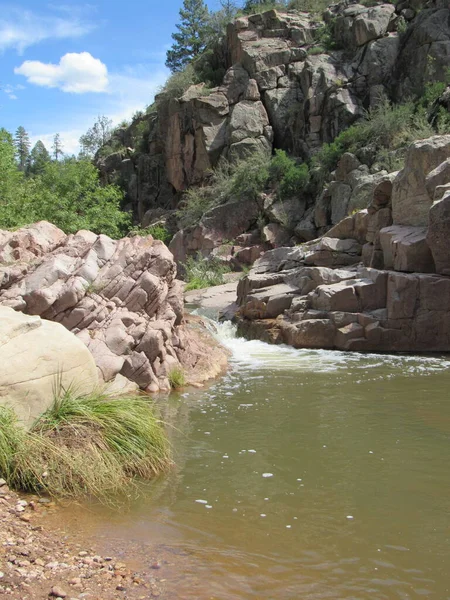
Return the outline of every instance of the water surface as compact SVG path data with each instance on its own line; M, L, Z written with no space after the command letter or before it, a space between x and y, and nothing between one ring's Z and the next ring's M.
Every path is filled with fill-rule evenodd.
M149 562L162 556L160 576L166 578L164 598L210 600L299 599L388 600L418 598L441 600L450 599L450 513L449 509L450 361L444 357L382 356L325 351L297 350L234 339L231 325L220 326L219 335L233 351L232 368L225 377L208 388L172 395L162 411L170 424L177 468L165 479L147 488L129 512L119 515L72 510L78 528L92 528L112 546L126 554L140 549Z

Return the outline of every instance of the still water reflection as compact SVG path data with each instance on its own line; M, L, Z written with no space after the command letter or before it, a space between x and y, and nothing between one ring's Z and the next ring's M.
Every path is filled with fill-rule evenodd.
M149 545L167 558L165 597L185 599L336 599L355 600L428 598L442 600L450 599L450 513L449 509L450 363L446 358L426 357L362 355L325 351L294 350L234 339L230 325L224 325L218 333L233 352L232 369L224 378L205 390L174 394L164 406L164 417L170 424L177 468L170 476L149 489L125 516L95 515L96 531L124 550ZM83 527L90 517L79 517L77 525Z

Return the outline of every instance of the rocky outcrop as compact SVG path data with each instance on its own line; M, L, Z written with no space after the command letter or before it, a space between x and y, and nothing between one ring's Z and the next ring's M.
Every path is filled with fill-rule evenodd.
M401 102L421 95L427 82L444 81L450 52L450 10L445 0L406 0L396 3L373 2L366 6L353 0L343 0L328 7L321 20L315 15L301 12L283 13L274 10L239 18L229 24L221 53L225 75L220 86L208 90L204 84L191 85L180 98L171 98L168 92L159 96L151 114L142 116L116 135L127 149L101 160L99 165L105 181L116 181L123 185L136 221L146 225L154 222L155 210L176 210L187 187L207 185L210 170L228 161L232 163L255 152L269 153L280 148L303 161L309 161L325 143L332 143L336 136L386 99ZM379 191L393 183L395 175L383 171L375 146L369 145L352 154L344 154L337 170L322 183L318 183L305 194L280 201L275 193L237 200L224 195L221 206L212 208L190 228L177 223L175 214L166 222L174 237L171 249L180 268L188 256L218 254L235 269L249 264L265 250L313 240L358 211L368 209L369 237L357 240L364 245L362 255L367 266L381 268L383 251L378 231L392 225L426 227L429 207L437 198L430 196L429 187L438 188L441 199L445 191L437 182L446 173L434 173L445 153L436 138L426 154L421 152L419 141L408 153L408 179L398 179L388 193L393 199L388 206L373 201L375 188ZM441 97L430 117L436 124L438 111L450 107L448 94ZM235 239L249 233L258 239L254 244L242 245ZM139 148L134 151L136 132L144 127L146 131ZM408 196L417 195L417 203L408 211ZM389 154L386 163L403 157L394 152ZM415 171L425 174L422 181L416 180ZM424 161L423 165L417 164L417 157Z
M87 231L81 231L74 235L66 235L49 223L42 222L13 233L0 231L0 304L28 314L59 323L74 334L78 343L83 342L94 357L100 381L122 387L125 379L142 389L151 392L169 389L169 377L172 369L185 368L187 380L192 383L198 383L217 374L226 364L226 356L216 343L202 332L199 324L185 319L183 312L182 282L176 280L176 267L172 255L163 243L150 237L129 237L118 241Z
M240 281L237 292L237 318L241 332L245 335L277 343L287 343L299 348L336 348L342 350L373 351L450 351L450 254L447 246L450 233L450 193L446 191L441 198L440 188L445 188L450 182L448 166L450 136L436 136L411 145L404 171L386 177L374 187L372 199L368 209L346 218L328 232L327 236L295 248L281 248L268 252L256 262L249 275ZM364 236L366 242L362 249L363 266L357 253ZM417 225L403 224L408 215ZM425 206L429 213L424 226L424 221ZM436 193L438 199L431 205Z
M40 318L25 315L7 307L0 306L0 383L0 405L12 407L24 425L30 426L36 418L48 408L62 389L72 389L81 394L91 392L99 386L96 366L93 357L81 340L71 333L61 325Z

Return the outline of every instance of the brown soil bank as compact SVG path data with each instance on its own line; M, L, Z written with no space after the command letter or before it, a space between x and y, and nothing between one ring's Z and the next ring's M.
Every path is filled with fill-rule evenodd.
M99 556L90 541L85 547L76 541L46 527L46 517L53 508L53 503L46 504L37 498L23 500L0 480L0 594L13 600L38 600L52 598L103 600L126 598L141 600L159 597L162 592L160 580L155 576L159 567L158 562L149 563L149 572L136 572L114 556Z

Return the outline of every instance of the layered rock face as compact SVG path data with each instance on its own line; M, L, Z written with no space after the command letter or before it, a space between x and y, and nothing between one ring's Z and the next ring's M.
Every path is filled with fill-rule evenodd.
M368 197L369 208L346 218L327 232L327 236L293 248L281 248L268 252L256 262L251 272L238 286L237 317L241 330L245 335L279 343L287 343L299 348L303 347L366 351L450 351L450 254L448 242L450 234L450 136L436 136L410 145L405 168L397 174L391 174L378 183ZM349 163L351 158L345 155L340 163Z
M150 392L170 389L168 376L174 368L185 368L187 380L195 384L218 374L226 365L226 355L213 340L208 337L198 324L189 325L183 315L182 282L176 280L176 268L172 255L163 243L148 237L130 237L118 241L83 230L74 235L67 235L49 223L41 222L14 232L0 232L0 305L59 323L74 334L78 343L83 342L94 358L100 382L108 383L116 389L141 389Z
M59 324L20 313L11 308L0 306L0 383L0 405L11 406L24 425L28 426L49 407L60 390L72 388L81 394L91 392L98 387L98 377L94 358L82 341Z

